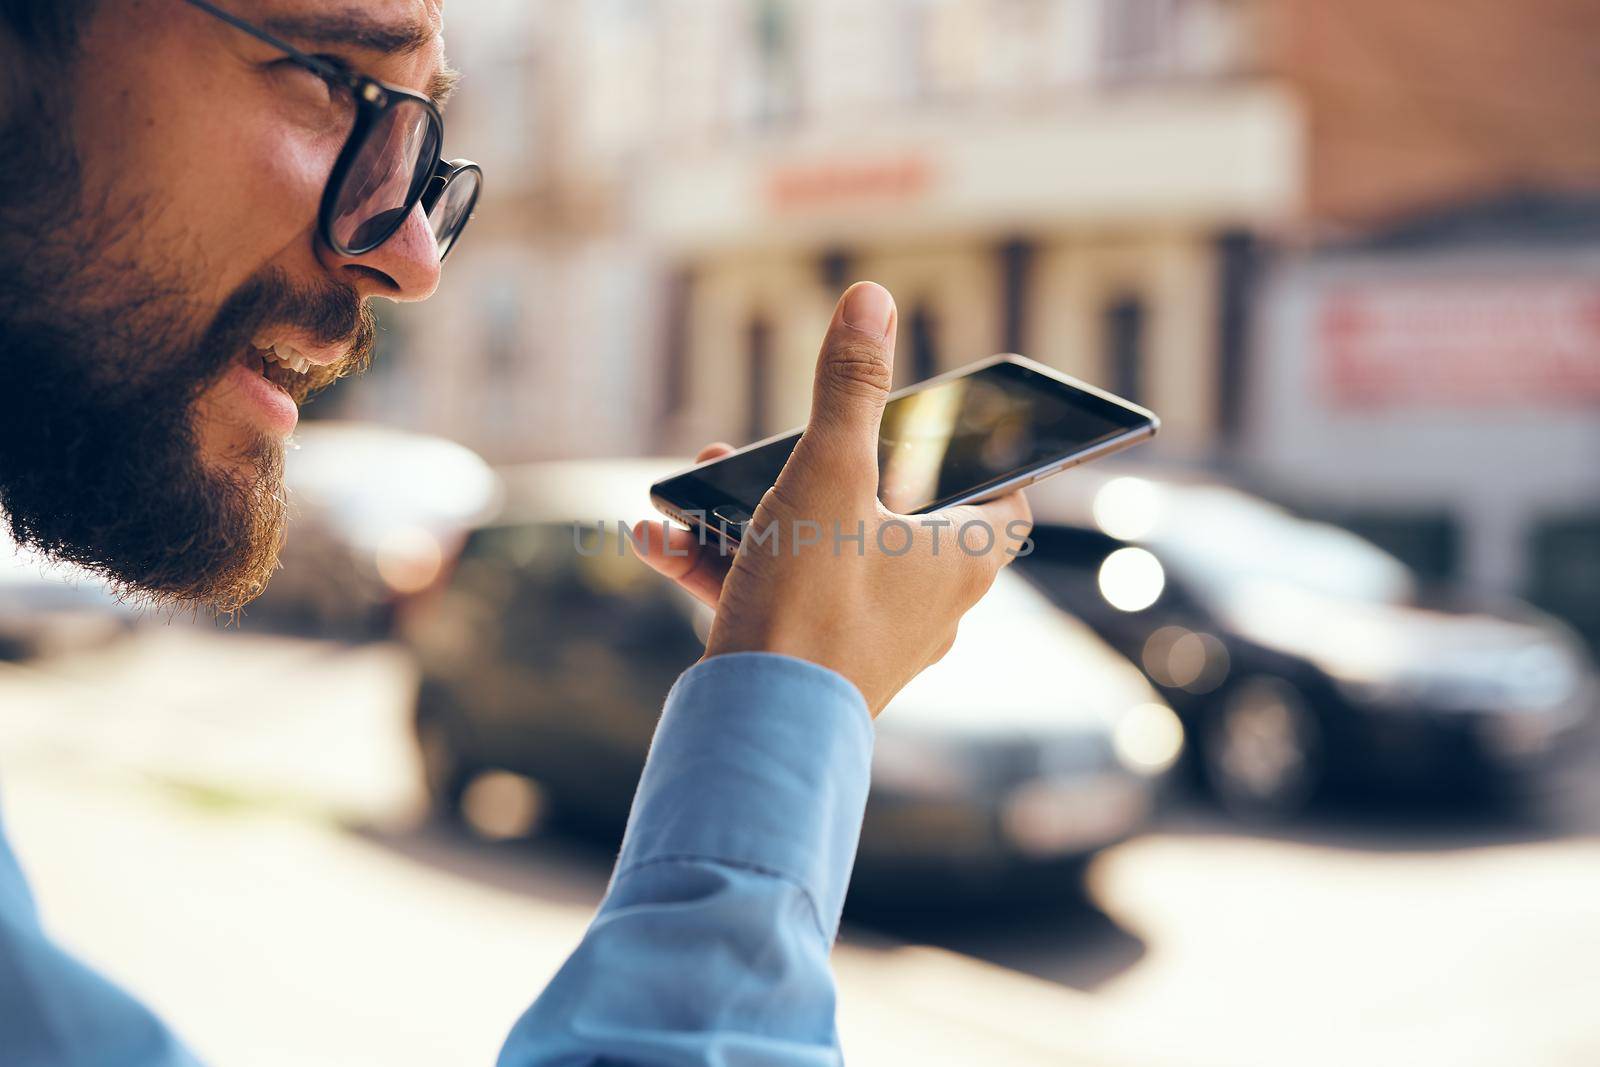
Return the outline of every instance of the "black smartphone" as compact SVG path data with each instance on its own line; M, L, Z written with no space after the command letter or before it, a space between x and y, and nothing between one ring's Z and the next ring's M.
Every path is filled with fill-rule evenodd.
M879 499L898 514L920 514L957 504L984 501L1155 436L1160 419L1149 410L1024 357L1008 354L995 356L894 392L886 404L879 436ZM652 502L659 511L691 527L703 527L731 541L738 541L765 491L773 485L801 434L798 429L774 436L662 479L651 487Z

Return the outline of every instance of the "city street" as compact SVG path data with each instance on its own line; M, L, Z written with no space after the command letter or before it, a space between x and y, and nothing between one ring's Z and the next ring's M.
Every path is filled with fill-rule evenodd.
M261 636L185 623L144 625L123 643L53 661L0 665L0 799L8 832L59 939L148 1000L212 1063L232 1065L488 1065L509 1027L580 936L607 880L607 856L574 842L484 842L425 823L406 713L411 670L400 651ZM1243 830L1215 814L1174 812L1149 834L1106 853L1090 869L1087 903L1063 901L1059 908L848 928L835 956L842 987L841 1022L851 1063L896 1065L1411 1065L1573 1067L1600 1062L1600 770L1552 817L1539 821L1485 815L1350 813L1268 834Z

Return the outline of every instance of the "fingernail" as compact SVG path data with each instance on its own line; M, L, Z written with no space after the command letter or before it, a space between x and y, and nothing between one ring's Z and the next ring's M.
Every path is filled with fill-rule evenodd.
M857 330L878 338L886 337L893 309L893 301L887 290L874 283L867 282L855 284L846 295L841 316L845 324Z

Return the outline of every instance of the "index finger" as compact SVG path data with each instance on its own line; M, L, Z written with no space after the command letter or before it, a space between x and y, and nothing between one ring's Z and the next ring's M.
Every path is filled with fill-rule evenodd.
M993 537L989 545L990 554L998 556L998 566L1004 566L1022 553L1033 525L1031 507L1022 490L1016 490L985 503L960 505L945 509L938 514L950 521L958 537L962 528L974 523L987 527ZM968 544L977 545L983 543L975 536L968 539Z
M732 555L720 550L719 544L709 542L693 531L680 528L663 521L641 521L634 526L629 542L635 552L644 563L679 585L701 602L714 609L718 607L722 586L732 562Z

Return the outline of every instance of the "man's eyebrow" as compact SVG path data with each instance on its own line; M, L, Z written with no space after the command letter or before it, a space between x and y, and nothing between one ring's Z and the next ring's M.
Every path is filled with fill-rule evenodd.
M379 20L357 11L335 13L273 16L262 20L262 29L312 50L318 47L341 46L387 55L403 56L418 51L433 42L437 35L435 29L425 22L408 20L392 21ZM448 99L460 77L459 73L445 65L431 76L424 91L441 108Z
M336 44L387 54L403 55L422 49L435 38L435 30L422 21L382 21L356 11L337 13L271 16L261 21L262 28L275 35L312 46Z

